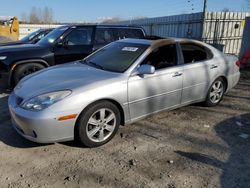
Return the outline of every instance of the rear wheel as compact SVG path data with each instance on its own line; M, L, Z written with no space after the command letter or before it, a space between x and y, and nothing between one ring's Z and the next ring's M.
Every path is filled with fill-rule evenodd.
M46 68L42 65L37 63L29 63L25 64L17 66L17 67L14 73L13 82L14 86L16 86L19 81L26 76L30 74L40 70L44 68Z
M219 79L216 79L210 87L208 91L207 96L205 103L206 106L214 106L218 104L219 104L223 97L225 89L225 84L223 79L221 78L217 78Z
M113 138L117 131L119 127L121 118L120 115L119 109L112 103L108 101L104 101L97 103L90 106L82 113L78 122L76 133L76 138L84 145L88 147L95 147L100 146L108 142Z

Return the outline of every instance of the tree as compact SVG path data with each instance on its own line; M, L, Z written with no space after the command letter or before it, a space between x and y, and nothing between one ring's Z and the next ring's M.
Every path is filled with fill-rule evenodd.
M54 22L53 14L53 10L50 8L46 6L46 7L42 8L44 9L34 7L32 8L29 15L29 19L28 19L30 23L37 24L45 23L46 24L50 24Z
M32 7L29 18L29 22L35 24L36 24L40 23L40 19L38 13L38 11L36 7Z
M43 18L43 22L46 23L53 23L53 12L52 8L50 8L46 6L43 10L42 16Z
M26 23L27 21L28 23L28 19L27 16L25 12L24 11L21 15L21 21Z

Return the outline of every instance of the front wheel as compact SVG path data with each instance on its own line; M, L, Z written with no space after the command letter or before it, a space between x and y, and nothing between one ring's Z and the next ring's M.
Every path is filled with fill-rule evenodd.
M16 86L21 79L30 74L40 70L44 68L46 68L42 65L37 63L26 63L28 64L18 65L14 73L13 81L13 85Z
M210 87L207 94L206 101L204 102L206 106L215 106L220 103L221 99L222 100L225 90L225 83L223 79L221 78L219 78L215 80Z
M90 106L82 113L79 120L77 124L76 135L77 133L76 138L84 145L88 147L95 147L100 146L106 143L112 139L116 133L119 127L121 118L120 117L120 113L118 108L112 103L107 101L103 101L98 103L97 103Z

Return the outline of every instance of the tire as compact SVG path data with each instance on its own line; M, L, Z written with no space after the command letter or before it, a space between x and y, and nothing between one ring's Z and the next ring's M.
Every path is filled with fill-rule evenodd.
M45 68L44 66L38 63L29 63L25 64L17 66L17 67L14 73L13 80L13 85L16 86L19 81L26 76L30 74Z
M204 103L204 105L210 107L218 105L222 99L225 91L225 83L223 79L221 78L217 78L212 84L209 89L207 95L206 99Z
M100 101L102 102L95 103L86 108L83 113L80 116L76 126L75 136L76 140L80 142L83 145L89 147L97 147L102 145L110 141L114 136L118 130L120 125L121 117L120 112L116 105L108 101Z

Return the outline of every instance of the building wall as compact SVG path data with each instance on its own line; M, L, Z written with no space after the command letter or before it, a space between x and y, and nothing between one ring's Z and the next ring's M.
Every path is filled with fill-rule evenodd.
M204 22L203 40L204 42L209 43L226 53L238 55L240 54L242 42L244 28L245 26L245 20L247 16L250 16L250 13L236 12L207 12L206 15L205 24Z
M158 35L164 37L172 37L189 38L201 40L207 43L211 44L222 51L226 53L240 55L244 26L245 17L250 16L250 13L236 12L206 12L205 17L205 21L204 26L203 23L203 13L198 13L177 15L171 16L152 18L119 22L119 24L132 25L138 25L143 27L148 35ZM202 25L204 29L202 33Z
M200 39L201 35L202 17L203 13L195 13L193 14L186 14L170 16L161 17L144 19L118 22L120 23L118 24L131 25L138 25L143 27L148 35L156 35L164 37L176 37L191 38Z

